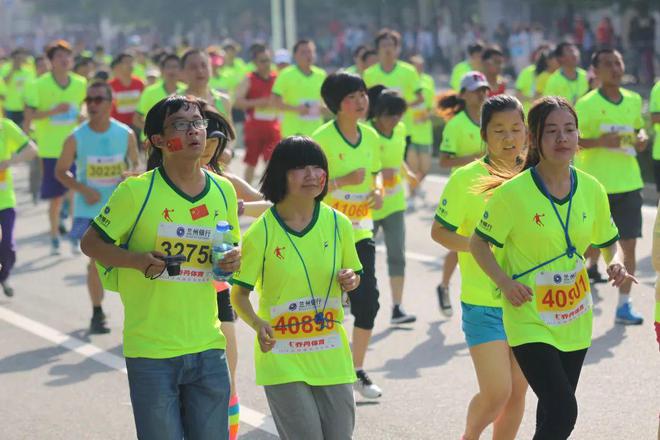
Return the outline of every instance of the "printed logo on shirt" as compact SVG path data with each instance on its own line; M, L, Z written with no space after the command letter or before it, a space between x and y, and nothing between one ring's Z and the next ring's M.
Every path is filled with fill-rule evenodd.
M201 205L192 208L190 208L190 212L192 220L196 220L202 218L203 218L209 215L209 212L207 207L205 203Z
M583 221L586 221L587 217L586 212L583 211L582 216Z
M324 249L327 249L329 245L328 242L329 241L324 241L323 245Z
M214 210L214 220L220 215L219 212L219 210Z
M107 214L106 215L110 213L110 209L111 210L109 206L106 206L103 212L105 213L103 214Z
M545 214L538 214L538 213L534 215L533 219L537 226L545 227L544 226L544 225L541 218L545 216Z
M170 213L172 213L175 211L172 209L165 208L163 212L162 212L164 220L168 222L173 222L173 220L170 215Z
M275 248L274 253L277 259L284 260L284 257L285 259L283 252L286 248L287 247L279 247L279 246Z

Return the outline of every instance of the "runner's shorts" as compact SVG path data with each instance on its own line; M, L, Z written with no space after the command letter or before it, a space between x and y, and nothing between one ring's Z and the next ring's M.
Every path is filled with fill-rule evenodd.
M462 329L465 335L468 347L470 347L489 342L502 340L506 342L506 336L503 324L502 309L498 307L480 306L461 302L462 316Z
M63 196L69 190L63 186L55 176L55 167L57 162L57 158L41 158L42 163L43 175L41 186L41 199L51 199ZM76 167L74 162L70 170L75 178L76 171Z
M254 167L258 164L259 157L262 157L264 161L269 161L275 147L281 138L280 127L256 127L246 122L244 132L244 139L246 150L244 161L247 165Z
M642 237L642 199L641 190L614 194L608 194L611 213L613 220L619 231L620 239L634 239Z

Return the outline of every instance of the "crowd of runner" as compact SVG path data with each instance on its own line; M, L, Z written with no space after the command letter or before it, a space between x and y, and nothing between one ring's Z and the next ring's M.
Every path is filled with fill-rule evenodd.
M480 389L468 405L463 440L476 439L492 423L494 439L514 439L522 420L528 384L538 398L535 439L568 439L576 423L578 408L575 392L593 328L591 283L609 282L620 290L614 321L619 325L640 325L645 321L633 306L637 241L642 235L642 177L636 156L649 145L645 115L657 130L652 155L660 183L660 83L652 89L647 116L640 95L621 86L626 65L616 49L602 48L593 53L591 75L580 68L580 52L572 42L539 47L511 90L501 76L506 55L496 46L473 43L451 74L449 91L439 92L420 55L401 61L401 36L394 30L382 29L371 46L355 49L354 65L329 74L315 65L315 42L301 38L289 52L254 43L247 64L232 40L208 49L184 48L151 54L151 59L128 51L109 56L102 51L75 53L65 40L54 41L36 57L19 48L0 67L0 97L4 114L0 121L0 283L6 297L15 295L9 277L17 256L13 238L16 216L11 166L29 161L32 197L47 200L51 254L60 255L63 238L71 243L71 251L88 255L87 284L92 306L90 334L109 333L102 303L105 290L119 291L125 310L123 343L136 428L140 439L238 438L239 402L235 376L239 348L234 323L239 318L255 331L254 354L257 386L262 384L281 439L351 439L356 417L354 392L373 400L387 393L369 378L367 354L379 306L374 237L383 230L392 303L391 325L413 324L417 317L404 311L406 218L424 198L425 178L431 167L435 116L446 120L440 144L440 165L450 172L429 231L432 239L448 250L437 292L439 311L448 318L455 312L448 285L457 265L461 276L460 308L462 324ZM228 167L236 152L243 149L244 176L233 175ZM656 294L655 329L660 345L660 294ZM344 326L345 308L355 317L350 334ZM654 241L653 264L660 271L660 245ZM241 234L239 215L254 220ZM224 240L223 252L216 251L218 233ZM249 298L253 291L258 297L256 310Z

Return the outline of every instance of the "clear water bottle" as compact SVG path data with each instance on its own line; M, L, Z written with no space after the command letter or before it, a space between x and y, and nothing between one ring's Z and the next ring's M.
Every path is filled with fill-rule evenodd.
M227 221L219 221L216 226L212 241L212 259L214 279L218 281L225 281L230 278L233 272L223 272L218 265L218 262L222 260L225 253L234 248L232 237L230 233L232 227Z

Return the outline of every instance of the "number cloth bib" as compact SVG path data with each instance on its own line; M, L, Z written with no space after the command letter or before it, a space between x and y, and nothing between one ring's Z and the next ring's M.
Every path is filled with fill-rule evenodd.
M581 260L577 260L575 269L567 272L561 272L541 271L536 274L534 291L538 313L542 320L547 324L553 326L561 325L571 322L591 310L592 306L592 300L589 281L585 266Z

